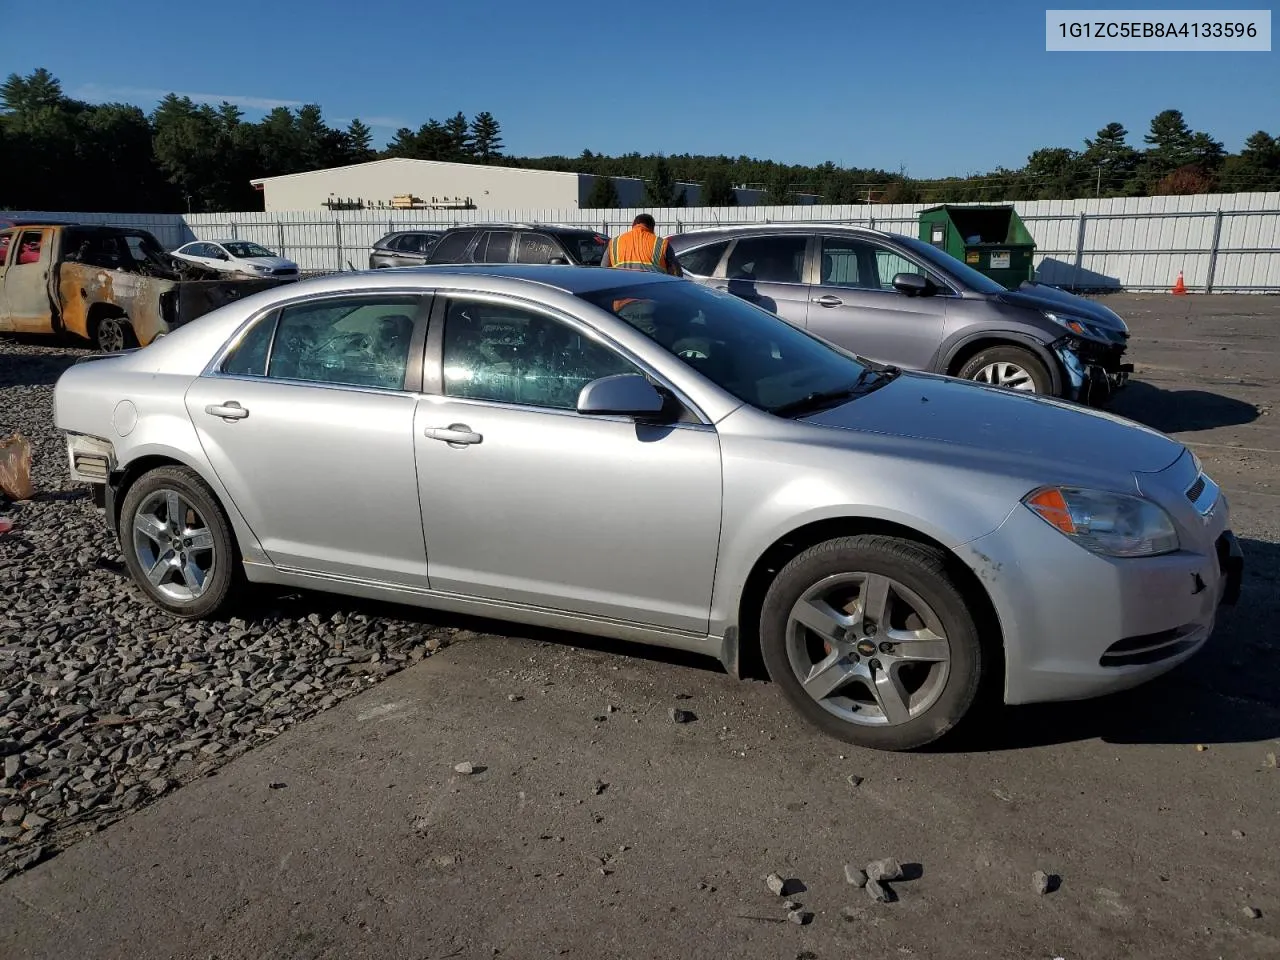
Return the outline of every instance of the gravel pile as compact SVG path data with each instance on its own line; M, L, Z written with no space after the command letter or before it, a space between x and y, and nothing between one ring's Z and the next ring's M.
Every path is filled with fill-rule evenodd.
M55 380L81 351L0 339L0 438L18 429L32 442L35 500L14 504L0 496L0 517L14 521L14 531L0 536L0 882L187 781L204 775L242 753L456 639L457 629L397 619L405 611L315 594L297 595L263 592L227 622L180 624L149 605L127 580L119 552L84 492L70 484L62 439L52 425L52 397Z

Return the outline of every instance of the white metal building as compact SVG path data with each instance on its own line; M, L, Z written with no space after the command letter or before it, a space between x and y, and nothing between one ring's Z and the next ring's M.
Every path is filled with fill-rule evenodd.
M584 209L597 179L586 174L400 158L391 158L352 165L251 180L253 186L263 192L266 212L345 209L396 208L446 211L501 209ZM614 178L621 208L644 207L644 181L638 178ZM736 189L739 206L754 206L763 202L763 190ZM698 184L678 184L686 193L686 206L700 205ZM815 197L800 198L801 204L813 204Z

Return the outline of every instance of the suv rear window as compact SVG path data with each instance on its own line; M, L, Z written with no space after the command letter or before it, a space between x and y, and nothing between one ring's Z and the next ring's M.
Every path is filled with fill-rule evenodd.
M453 263L461 261L471 241L476 235L478 231L474 230L460 230L444 234L434 248L428 260L433 263Z

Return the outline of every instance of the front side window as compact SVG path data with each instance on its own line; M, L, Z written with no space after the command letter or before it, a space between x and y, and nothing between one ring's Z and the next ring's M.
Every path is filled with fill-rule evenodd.
M691 283L635 285L579 295L584 299L628 323L722 389L749 404L765 410L781 409L811 395L851 389L866 369L856 358L734 295Z
M519 240L519 249L517 262L527 264L548 264L552 258L565 256L556 242L544 234L536 233L521 233Z
M288 306L281 309L266 369L267 378L398 390L403 389L419 298L410 294L372 297L331 298ZM246 365L253 362L246 348Z
M928 270L898 253L879 244L852 237L824 237L822 241L821 285L872 290L893 291L893 278L901 273L911 273L932 278Z
M0 235L0 266L6 262L7 255L11 244L12 237L12 233L7 232Z
M739 239L730 255L727 267L729 279L746 281L788 283L798 284L802 282L805 252L808 238L803 234L745 238Z
M17 264L38 263L42 247L42 233L38 231L27 231L22 233L18 245Z
M638 372L634 366L608 348L557 319L519 306L495 301L459 298L450 301L446 316L443 341L444 394L448 396L566 410L576 410L578 394L586 384L601 377Z
M583 265L592 266L600 265L608 245L607 238L599 234L585 233L562 234L561 238L575 255L578 262Z

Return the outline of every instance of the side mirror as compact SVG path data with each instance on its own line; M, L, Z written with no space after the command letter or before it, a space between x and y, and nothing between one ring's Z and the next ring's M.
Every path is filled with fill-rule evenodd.
M636 374L619 374L598 379L587 383L580 392L577 403L577 412L586 415L653 418L662 414L666 405L663 395L643 376Z
M550 258L548 263L554 265L568 265L569 261L564 257L560 256Z
M906 296L930 296L936 292L934 285L925 277L919 274L903 272L894 276L892 283L894 288Z

